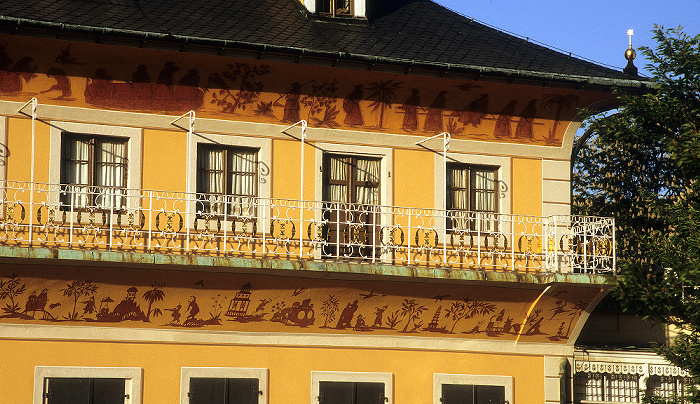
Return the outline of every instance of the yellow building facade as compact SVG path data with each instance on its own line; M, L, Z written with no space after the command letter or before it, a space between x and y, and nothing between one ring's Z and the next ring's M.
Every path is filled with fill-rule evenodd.
M13 386L0 395L1 403L34 403L93 402L156 403L378 403L556 403L569 401L573 345L587 317L611 285L615 266L612 219L570 216L570 152L582 109L604 108L614 102L610 82L586 84L534 75L526 79L406 66L379 60L375 63L320 57L291 58L288 54L159 42L155 45L64 37L1 34L0 39L0 141L4 145L0 234L0 385Z

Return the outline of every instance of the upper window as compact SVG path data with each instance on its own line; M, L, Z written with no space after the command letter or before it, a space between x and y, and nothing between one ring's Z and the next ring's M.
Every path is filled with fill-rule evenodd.
M334 17L339 16L353 16L353 0L316 0L316 12L320 14L330 15Z
M35 368L35 383L34 404L116 404L139 403L141 399L140 387L142 370L138 368L98 368L76 367L44 367L40 366Z
M470 375L448 374L435 374L434 379L434 402L437 404L506 404L512 402L512 377L508 376L492 376Z
M208 368L182 368L181 393L181 402L192 404L263 404L267 402L267 369L259 368L223 368L212 367Z
M49 170L49 184L61 184L61 187L52 187L49 196L49 203L54 206L61 204L65 207L81 208L89 207L107 210L112 209L118 210L124 208L133 209L138 207L139 198L127 196L127 190L139 190L141 186L141 129L137 128L68 122L52 121L50 131Z
M250 216L254 215L254 198L258 196L257 184L258 162L258 150L249 148L229 147L211 144L199 144L197 155L197 190L199 205L197 211L212 213Z
M123 138L64 133L62 138L61 155L61 183L64 187L64 192L61 197L62 203L66 206L80 207L93 206L103 209L120 209L125 206L125 188L127 187L128 159L127 139Z
M492 167L461 164L449 164L447 178L447 208L450 212L449 228L454 230L495 231L494 215L497 211L496 187L497 181L497 168Z
M355 156L348 156L328 154L325 160L325 200L329 202L375 205L380 204L380 158Z
M312 372L313 395L312 402L316 402L322 404L384 404L392 402L393 390L392 382L393 376L388 373L340 372Z

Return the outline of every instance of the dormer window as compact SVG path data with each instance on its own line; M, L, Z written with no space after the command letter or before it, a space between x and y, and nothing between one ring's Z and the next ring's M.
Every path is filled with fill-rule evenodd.
M330 16L334 17L339 16L351 16L355 15L353 5L353 0L316 0L316 11L318 14Z

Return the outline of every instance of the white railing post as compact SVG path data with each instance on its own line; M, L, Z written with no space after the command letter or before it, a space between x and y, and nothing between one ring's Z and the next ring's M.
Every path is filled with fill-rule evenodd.
M32 98L18 109L18 113L31 117L31 147L30 170L30 196L29 233L29 246L31 246L33 242L34 199L35 185L35 152L36 122L37 114L36 112L38 104L37 98ZM22 111L31 104L31 112L28 114Z
M443 265L447 266L447 226L448 222L447 213L447 195L446 184L443 184L442 188L443 202L443 214L444 220L442 232L443 246ZM439 137L443 137L443 177L446 182L447 170L447 154L451 137L450 133L446 132L441 133L414 143L417 145L421 145L425 142Z
M289 136L295 138L285 132L298 125L301 125L300 151L300 196L299 201L300 207L299 220L300 218L299 227L299 258L301 259L303 255L302 253L303 237L303 207L302 209L304 198L304 170L305 156L304 147L306 138L307 120L301 120L281 130L281 133L287 134Z
M190 176L192 167L191 162L192 137L194 133L195 115L195 111L191 110L170 122L170 124L174 126L187 131L186 148L186 179L187 182L191 181ZM184 224L186 227L186 246L185 250L189 252L190 242L190 227L189 222L192 218L191 211L191 203L187 196L188 194L186 190L184 198L186 202ZM188 117L188 127L184 128L175 123L185 117ZM191 189L186 183L186 189Z

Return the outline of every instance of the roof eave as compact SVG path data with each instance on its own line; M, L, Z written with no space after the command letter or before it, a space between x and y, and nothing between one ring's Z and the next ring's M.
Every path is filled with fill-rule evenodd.
M106 38L136 40L140 43L139 47L148 47L148 43L173 44L181 51L193 52L202 47L218 49L219 54L229 50L239 50L286 55L295 57L297 62L303 62L302 58L321 58L334 62L345 61L398 66L408 73L415 73L415 70L430 70L441 76L448 74L474 75L474 79L487 81L492 80L514 82L518 80L535 81L542 85L564 85L578 88L595 87L608 89L617 88L630 91L641 91L654 87L654 83L645 77L622 79L555 73L464 64L457 64L386 57L343 52L333 52L297 47L181 35L164 33L60 23L0 15L0 30L9 31L14 34L21 34L20 30L30 30L45 31L53 33L52 37L68 34L85 35L100 43Z

